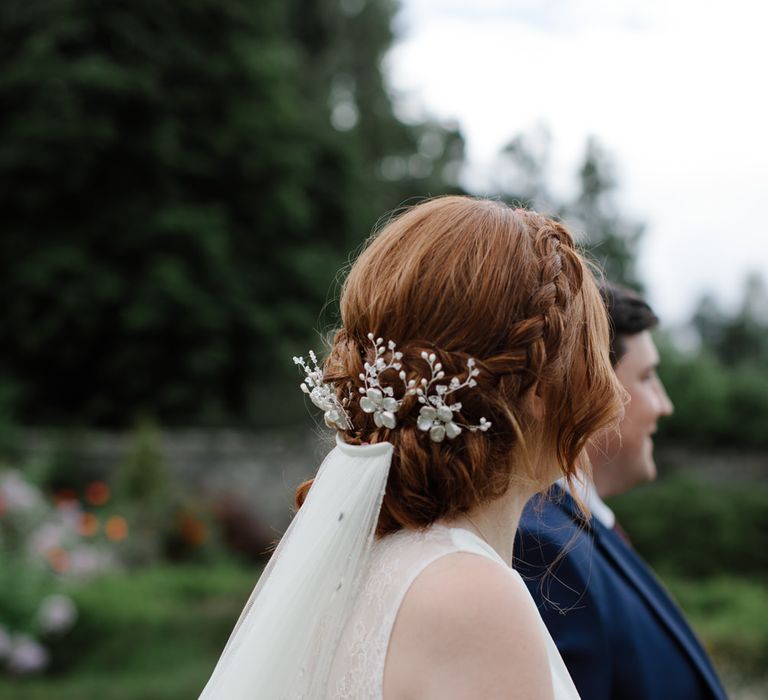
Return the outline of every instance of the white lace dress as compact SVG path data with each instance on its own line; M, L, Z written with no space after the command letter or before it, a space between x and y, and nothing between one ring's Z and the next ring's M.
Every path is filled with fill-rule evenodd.
M423 532L404 530L386 537L376 542L369 574L358 604L343 634L331 673L329 691L330 700L382 700L385 659L390 637L397 613L407 591L417 576L430 564L445 555L458 552L468 552L489 558L505 567L512 576L519 577L486 542L468 530L435 525ZM551 636L541 620L546 642L555 700L578 700L579 696ZM535 602L530 598L530 604L535 608Z

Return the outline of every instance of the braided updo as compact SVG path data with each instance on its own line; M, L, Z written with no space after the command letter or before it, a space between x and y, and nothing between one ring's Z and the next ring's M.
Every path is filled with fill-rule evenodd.
M429 200L406 211L373 236L350 270L341 295L342 327L336 334L324 366L325 381L335 383L340 401L353 397L345 406L353 427L344 438L353 443L390 441L395 448L378 526L379 535L405 527L422 528L442 517L451 517L505 494L512 480L523 480L545 489L557 476L574 477L590 436L614 423L621 410L621 393L608 357L609 333L605 310L590 271L574 246L573 238L564 225L531 211L516 210L496 201L451 196ZM378 427L357 400L364 363L375 361L375 351L367 333L396 341L408 378L430 376L423 352L436 354L447 376L467 377L467 359L476 359L478 386L457 391L463 424L477 424L482 416L493 423L489 432L463 432L458 438L437 443L416 426L416 398L408 395L399 410L397 428ZM380 378L402 398L402 384L393 370ZM530 396L532 392L543 399L544 417L532 415ZM299 486L296 503L301 506L312 481Z

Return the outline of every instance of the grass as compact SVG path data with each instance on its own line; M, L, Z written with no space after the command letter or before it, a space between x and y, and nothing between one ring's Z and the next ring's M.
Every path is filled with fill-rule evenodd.
M16 700L80 700L94 698L101 700L189 700L199 695L258 576L258 569L240 569L230 565L205 568L169 566L116 576L94 582L74 592L80 615L76 629L55 649L57 662L49 675L33 679L0 679L0 697ZM662 576L714 658L735 699L763 697L768 684L764 670L768 665L768 589L760 579L725 576L694 580L677 574Z

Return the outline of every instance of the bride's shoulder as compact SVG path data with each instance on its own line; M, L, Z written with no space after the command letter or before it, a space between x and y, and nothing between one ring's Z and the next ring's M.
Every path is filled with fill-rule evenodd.
M468 631L477 636L484 636L482 627L492 626L500 631L512 631L528 625L537 630L539 625L538 614L531 602L530 595L519 577L506 567L490 559L473 553L458 551L443 556L425 568L415 579L403 600L399 616L405 620L409 618L443 628L446 633L457 631L464 633Z
M495 561L473 553L455 552L438 559L425 568L415 579L404 597L393 628L385 675L386 698L398 698L397 687L410 688L415 681L421 686L418 697L462 698L466 697L505 698L548 698L552 692L546 645L539 616L522 581L510 570Z

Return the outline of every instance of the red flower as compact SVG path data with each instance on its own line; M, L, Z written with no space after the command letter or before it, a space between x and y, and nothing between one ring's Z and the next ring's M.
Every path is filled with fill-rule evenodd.
M92 505L99 506L105 505L109 501L111 493L108 485L101 481L95 481L88 484L86 488L85 495L86 501Z

